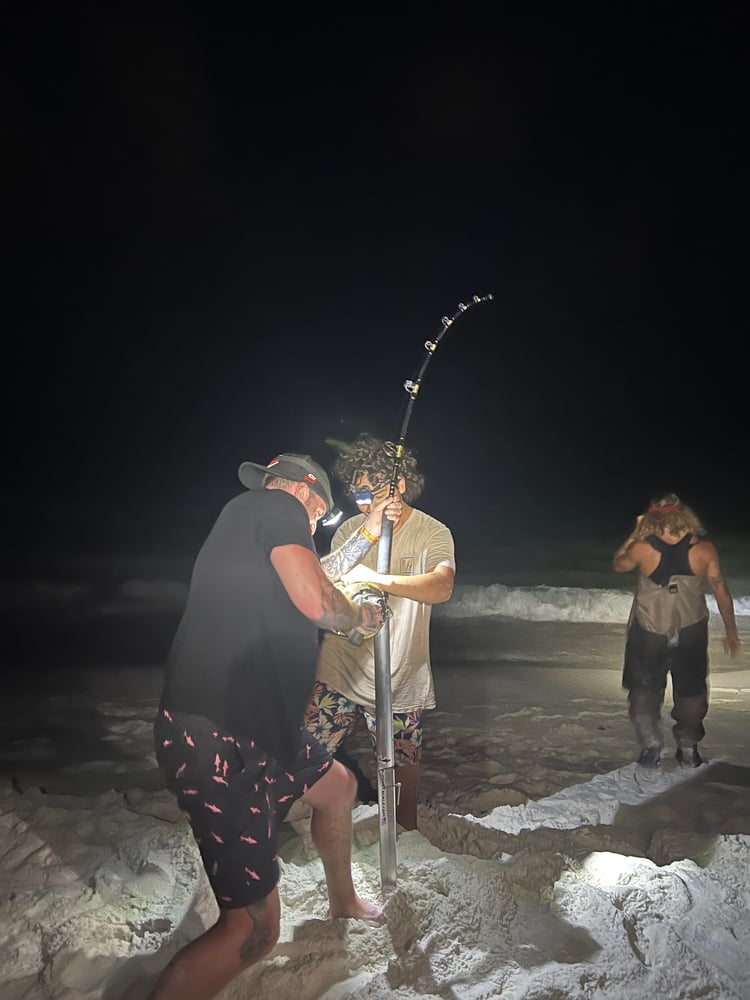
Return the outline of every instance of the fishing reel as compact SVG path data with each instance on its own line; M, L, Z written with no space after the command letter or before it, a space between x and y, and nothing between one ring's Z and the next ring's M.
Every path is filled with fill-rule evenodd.
M368 604L378 604L381 614L381 619L375 627L368 630L364 633L355 628L350 631L332 630L335 635L345 638L353 645L358 646L365 640L373 638L381 629L385 621L392 617L392 610L388 605L385 593L377 588L359 581L344 582L340 580L333 585L342 593L357 605Z

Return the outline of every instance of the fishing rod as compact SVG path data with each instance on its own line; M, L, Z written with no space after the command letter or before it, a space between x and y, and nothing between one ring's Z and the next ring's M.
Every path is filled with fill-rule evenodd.
M384 614L382 626L374 638L376 726L376 746L378 781L378 798L381 886L386 892L396 887L396 800L397 788L395 777L390 649L390 629L389 616ZM406 380L403 385L409 397L394 454L394 459L389 486L389 496L393 498L399 481L405 450L406 434L426 370L443 337L456 320L477 304L494 299L490 293L483 296L474 295L470 304L460 303L452 317L444 316L441 321L441 327L434 339L425 342L426 354L414 378ZM383 517L377 555L377 573L389 574L393 531L393 521Z
M403 387L409 395L409 399L401 426L398 440L394 457L394 466L391 474L389 496L393 496L396 489L403 459L406 434L411 418L415 402L420 390L426 369L436 352L443 337L459 317L481 302L494 300L492 293L481 296L474 295L468 304L459 303L457 310L451 317L446 316L442 317L440 329L434 340L427 340L424 345L426 354L414 378L405 380Z

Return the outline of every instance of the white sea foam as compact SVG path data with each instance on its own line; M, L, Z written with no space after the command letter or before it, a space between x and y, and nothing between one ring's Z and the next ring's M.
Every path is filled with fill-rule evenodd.
M187 581L165 578L130 578L116 583L103 584L81 581L53 581L42 579L0 584L0 607L17 612L42 612L61 618L77 619L91 617L180 613L185 604L188 588ZM600 623L623 623L627 621L632 601L632 590L567 586L514 586L498 583L479 585L458 583L450 603L434 607L434 616L455 619L491 616L529 621L558 621ZM734 597L735 614L739 617L750 617L750 596ZM711 615L718 615L718 607L710 595L707 600Z
M532 621L556 621L610 623L625 623L628 619L633 598L632 591L570 587L512 587L497 583L485 586L457 585L450 603L436 607L433 612L438 616L453 618L470 618L494 616ZM750 597L741 597L734 600L736 616L750 616ZM707 599L709 610L718 615L718 609L712 596Z

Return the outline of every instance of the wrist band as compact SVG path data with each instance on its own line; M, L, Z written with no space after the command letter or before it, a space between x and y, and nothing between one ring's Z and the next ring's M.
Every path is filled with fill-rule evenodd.
M358 530L361 535L371 544L375 544L378 540L378 538L370 533L363 524Z

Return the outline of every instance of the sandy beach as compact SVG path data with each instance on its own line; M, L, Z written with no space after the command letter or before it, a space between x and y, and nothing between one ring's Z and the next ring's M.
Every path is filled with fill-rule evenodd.
M428 716L418 832L398 832L397 887L382 893L376 806L356 805L353 862L358 890L385 903L387 924L375 930L353 921L328 919L322 868L310 841L308 817L299 809L281 835L282 934L274 956L237 978L221 995L226 1000L243 998L317 1000L408 998L637 998L649 996L746 1000L750 995L750 749L750 670L724 656L713 640L712 698L702 768L681 771L670 753L657 773L638 769L618 671L622 630L612 625L506 622L495 659L483 657L482 622L441 625L435 675L439 709ZM175 950L215 919L216 909L187 826L161 781L150 742L160 683L159 669L134 668L50 675L48 682L4 701L1 805L0 995L5 1000L138 1000ZM366 737L361 733L349 747L364 771L374 774ZM474 649L471 663L454 657L460 648Z

